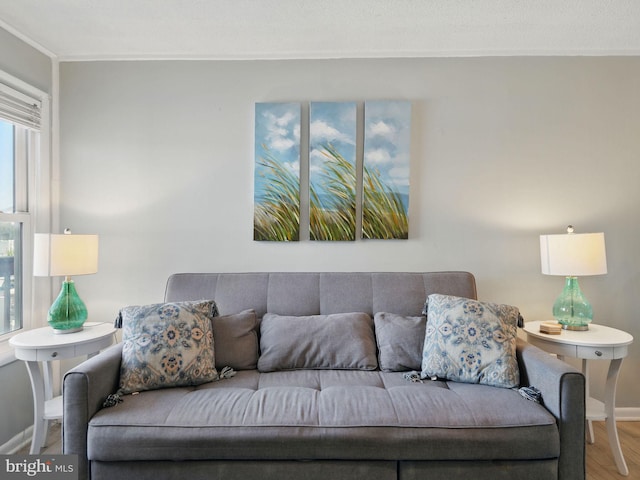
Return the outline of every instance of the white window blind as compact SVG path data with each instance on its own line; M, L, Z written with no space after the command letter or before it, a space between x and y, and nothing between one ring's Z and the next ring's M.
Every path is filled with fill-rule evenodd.
M0 118L19 125L36 130L40 130L41 120L41 102L30 97L12 88L0 83Z

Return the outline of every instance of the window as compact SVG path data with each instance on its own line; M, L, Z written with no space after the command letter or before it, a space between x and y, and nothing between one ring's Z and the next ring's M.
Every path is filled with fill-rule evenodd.
M31 295L31 252L32 218L30 200L30 188L39 150L39 126L40 102L31 98L0 83L0 337L20 329L28 324L25 305L30 305Z
M32 150L29 144L34 142L37 133L29 131L24 127L0 119L0 335L14 331L23 327L23 314L25 282L25 256L25 233L31 231L31 225L28 204L28 176L29 156Z

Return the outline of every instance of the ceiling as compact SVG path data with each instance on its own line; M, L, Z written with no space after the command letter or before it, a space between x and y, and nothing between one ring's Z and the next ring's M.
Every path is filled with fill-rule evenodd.
M501 55L640 55L640 1L635 0L0 0L0 25L45 53L64 61L120 59L272 59L464 56Z

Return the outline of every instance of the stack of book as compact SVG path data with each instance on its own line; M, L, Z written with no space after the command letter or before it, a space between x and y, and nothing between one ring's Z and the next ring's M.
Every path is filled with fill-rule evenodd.
M561 334L562 330L562 325L554 321L545 321L540 323L540 332L543 333L557 335Z

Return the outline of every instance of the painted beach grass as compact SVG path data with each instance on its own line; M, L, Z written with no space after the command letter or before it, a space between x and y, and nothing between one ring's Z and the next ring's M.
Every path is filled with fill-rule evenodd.
M344 158L332 145L327 145L320 150L325 159L316 172L316 177L324 179L324 186L321 194L312 182L310 185L310 240L355 240L356 226L356 175L355 166Z
M299 233L299 209L298 195L299 179L293 175L278 161L265 159L265 164L272 172L275 182L269 185L269 201L260 207L256 204L255 232L266 239L292 239ZM325 169L322 175L335 178L331 184L334 191L332 208L319 208L310 201L310 222L312 230L316 229L325 237L336 237L355 230L356 214L356 200L353 187L355 178L351 172L350 163L331 147L327 146L328 161L324 163ZM370 193L369 207L365 213L370 216L366 220L372 238L388 238L400 231L407 231L408 222L401 197L393 192L389 185L385 184L378 171L365 168L363 174ZM315 189L310 187L310 200L317 196Z
M299 241L300 227L299 177L283 166L282 162L267 153L258 163L262 170L267 172L264 177L267 181L260 199L254 206L254 241Z
M372 239L408 239L408 219L407 210L402 197L394 188L386 183L377 169L365 166L363 174L363 188L366 193L363 199L363 213L362 224L363 238Z

